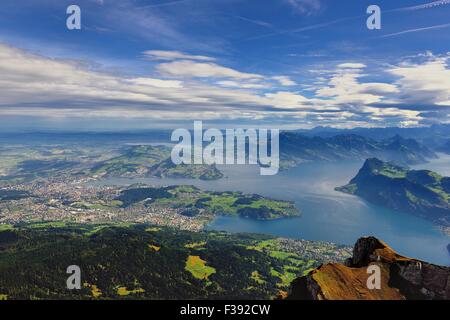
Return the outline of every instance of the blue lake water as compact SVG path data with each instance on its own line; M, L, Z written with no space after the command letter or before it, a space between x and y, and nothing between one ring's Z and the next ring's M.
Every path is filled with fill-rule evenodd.
M160 179L156 178L134 179L110 179L96 183L125 185L141 182L161 186L165 185L190 184L206 190L223 191L239 191L247 193L255 193L274 198L293 201L302 212L302 217L282 219L271 221L259 221L234 217L218 217L206 228L210 230L222 230L230 232L246 232L263 233L279 236L313 240L322 240L351 245L361 236L373 235L382 239L401 254L443 265L450 265L450 256L446 248L450 241L450 237L444 234L430 222L412 215L392 210L371 204L355 196L343 194L334 190L336 186L344 185L354 176L362 165L363 161L328 163L307 163L274 176L259 176L259 168L247 166L223 166L219 167L227 177L217 181L201 181L189 179ZM450 175L450 156L444 156L428 164L414 167L433 170L444 175Z

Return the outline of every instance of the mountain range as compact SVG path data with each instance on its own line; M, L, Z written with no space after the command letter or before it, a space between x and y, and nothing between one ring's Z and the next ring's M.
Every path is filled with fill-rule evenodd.
M437 158L436 154L430 149L413 139L406 139L398 135L396 135L388 139L380 141L353 134L344 134L327 137L323 137L315 136L311 137L296 133L290 132L285 132L280 135L280 148L282 165L289 167L305 161L329 161L352 160L363 160L372 157L377 157L384 160L395 162L399 164L407 165L425 163L430 159Z
M442 153L450 154L450 139L448 140L442 145L438 148L437 147L437 151L444 152Z
M356 134L370 139L381 140L387 139L393 136L398 135L408 139L412 138L434 150L438 148L447 142L450 135L450 124L435 124L430 126L410 127L393 127L365 128L361 127L359 128L343 129L328 127L323 127L321 126L310 129L303 129L292 131L294 132L309 136L329 137L337 135Z

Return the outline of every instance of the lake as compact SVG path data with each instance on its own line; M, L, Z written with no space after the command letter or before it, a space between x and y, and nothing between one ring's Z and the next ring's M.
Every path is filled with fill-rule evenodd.
M221 191L239 191L247 193L255 193L273 198L294 201L302 213L302 217L281 219L273 221L259 221L235 217L218 217L206 228L210 230L221 230L231 232L242 232L263 233L278 236L304 239L329 241L342 244L352 245L359 237L371 235L384 240L400 254L443 265L450 265L450 256L446 248L450 241L450 237L444 234L430 222L412 215L392 210L371 204L355 196L344 194L333 190L337 186L342 186L355 176L364 161L325 163L306 163L290 170L281 172L275 176L260 176L258 166L219 166L226 178L216 181L203 181L188 179L162 179L154 178L132 179L112 178L96 182L102 184L127 185L140 182L159 186L181 184L190 184L206 190ZM450 156L441 155L442 157L424 165L413 167L417 169L425 168L446 175L450 175Z

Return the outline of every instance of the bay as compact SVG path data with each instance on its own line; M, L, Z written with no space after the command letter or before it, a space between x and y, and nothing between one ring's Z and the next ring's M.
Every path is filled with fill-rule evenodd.
M269 234L277 236L313 240L319 240L351 245L361 236L375 236L386 242L400 254L443 265L450 265L450 257L446 247L450 242L450 237L442 233L436 225L426 220L407 213L396 211L369 203L358 197L337 192L333 188L346 184L362 166L363 161L353 161L351 162L321 163L305 163L274 176L260 176L258 166L243 166L235 165L218 167L225 173L225 178L217 181L202 181L190 179L145 178L139 179L110 178L96 182L102 184L128 185L134 183L144 183L160 186L186 184L193 185L205 190L220 191L240 191L246 193L255 193L268 197L293 201L302 213L301 217L281 219L270 221L259 221L237 217L220 216L207 226L207 230L219 230L231 232L245 232ZM434 170L444 175L450 173L450 161L442 154L442 158L434 160L428 164L414 167Z

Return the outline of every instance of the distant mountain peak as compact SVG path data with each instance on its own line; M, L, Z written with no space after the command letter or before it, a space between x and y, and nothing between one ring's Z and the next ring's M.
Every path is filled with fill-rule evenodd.
M392 161L399 164L413 164L426 163L427 159L436 158L436 154L425 146L412 139L406 139L398 135L387 140L379 141L350 132L345 132L326 137L304 135L294 132L283 132L280 136L280 148L282 156L282 160L286 160L292 163L300 163L306 161L328 161L351 160L361 160L372 157L376 157L385 160Z

